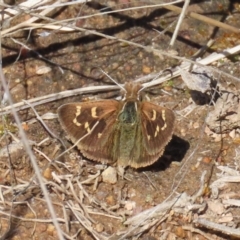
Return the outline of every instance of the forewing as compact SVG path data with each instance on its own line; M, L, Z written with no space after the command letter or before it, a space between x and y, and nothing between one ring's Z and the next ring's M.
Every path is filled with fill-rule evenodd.
M98 161L111 161L111 152L107 146L110 144L111 138L113 134L118 108L119 110L119 102L114 100L103 100L105 101L100 101L77 103L71 103L61 106L58 110L59 119L62 126L74 144L78 141L77 146L85 156L91 159Z
M161 155L165 147L172 137L174 127L175 117L173 111L164 107L159 106L150 102L143 102L141 111L142 115L141 117L142 121L143 143L145 147L147 152L151 155Z
M165 147L172 137L173 130L174 126L174 122L175 118L173 112L169 109L156 105L150 102L142 102L139 106L140 114L140 125L136 129L134 137L135 139L135 147L132 152L129 160L127 164L134 168L138 168L147 166L152 164L159 159L159 158L163 153Z

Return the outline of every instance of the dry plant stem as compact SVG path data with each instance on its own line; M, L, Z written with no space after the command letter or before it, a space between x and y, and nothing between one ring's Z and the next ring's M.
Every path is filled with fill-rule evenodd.
M79 199L77 195L71 182L72 181L68 181L70 188L70 189L72 193L72 195L77 202L79 204L88 220L93 223L95 223L95 222L89 215L87 209L84 205L84 203L80 200L82 199Z
M84 215L83 215L78 212L74 211L71 205L71 203L70 205L68 201L67 203L68 207L72 210L72 212L79 221L92 236L97 240L102 240L101 236L94 230L90 223L88 223L88 222ZM108 239L106 238L105 238L106 240Z
M206 169L205 172L204 170L201 176L200 182L201 184L199 189L196 194L192 196L192 202L195 203L196 199L201 196L202 196L205 186L205 177L207 173Z
M236 176L226 176L219 179L215 181L211 184L211 187L219 184L220 183L231 183L231 182L235 183L239 183L240 181L240 175Z
M148 176L146 172L143 172L143 173L147 178L150 183L151 186L153 190L157 190L158 189L151 180L149 176Z
M53 186L56 191L55 191L58 195L62 193L63 193L69 197L72 196L75 198L81 207L81 211L84 210L85 214L89 214L100 215L108 217L117 219L122 220L121 216L120 218L116 213L110 211L105 207L103 206L92 197L89 196L87 192L79 181L79 177L77 177L73 178L72 175L56 175L53 171L52 175L55 182L50 181L46 184ZM110 214L107 214L99 212L94 211L94 212L87 208L82 205L82 200L85 196L88 200L91 205L101 206L99 207ZM78 187L79 187L81 196L80 199L74 191L72 183L73 184L74 184L77 183ZM79 208L73 207L74 210L78 210L79 212ZM57 203L52 203L55 204L60 205ZM58 183L56 185L55 181L56 182ZM65 181L66 182L68 183L66 185ZM89 219L91 219L90 216Z
M124 223L125 225L129 225L129 224L133 225L137 227L143 225L145 222L154 217L158 217L164 215L175 203L180 204L181 200L183 194L181 195L179 195L173 199L167 202L164 202L150 209L144 211L128 219Z
M130 227L120 238L119 240L125 240L127 236L128 238L131 237L138 235L138 237L148 230L149 229L155 225L159 225L159 224L167 219L169 215L167 214L160 219L159 218L155 219L154 219L148 223L147 222L140 227L140 225L138 228L134 227Z
M235 237L240 238L240 229L237 229L225 226L225 225L212 222L208 220L201 218L199 218L193 221L195 222L193 223L198 224L212 230L217 231L223 233L232 237Z
M236 199L226 199L224 200L223 198L222 203L225 205L229 205L227 206L231 205L230 206L240 207L240 200Z
M186 226L182 226L183 229L189 231L200 234L201 235L207 239L210 240L212 240L212 237L209 237L207 234L200 230L195 228Z
M101 216L108 217L112 219L116 219L122 221L122 217L119 217L108 214L103 213L99 212L91 211L89 209L88 213L89 211L89 214Z
M235 33L240 33L240 29L236 28L232 26L221 22L196 13L192 12L185 12L186 15L204 22L217 27L222 28L225 30L234 32ZM172 5L164 5L166 6L162 6L166 9L176 12L180 14L182 10L182 9L176 6Z
M90 178L89 176L86 180L80 181L82 182L78 184L92 184L93 181L101 175L101 171L99 169L96 174L92 175L90 175Z
M64 205L62 207L64 219L65 219L65 227L68 234L70 231L70 218L69 214L67 214L68 209L67 211Z
M0 210L0 214L7 216L12 216L12 218L15 218L22 221L26 222L30 222L45 223L53 223L53 219L43 219L27 218L21 217L8 213L5 211ZM60 223L64 223L65 221L64 219L60 218L56 218L56 221Z
M194 54L192 57L192 58L196 59L203 56L203 55L206 51L208 49L213 45L215 41L212 39L211 39L207 42L208 43L204 45L195 53Z
M64 232L64 237L65 235L66 239L73 240L79 239L77 238L81 231L82 231L81 227L73 236L70 236L65 233Z
M41 151L34 147L33 150L34 148L34 152L35 151L40 155L43 157L50 163L53 161L46 155Z
M187 10L188 5L189 7L190 0L185 0L184 3L184 4L183 8L179 17L179 19L177 23L176 27L173 34L169 45L172 46L173 46L175 41L177 37L177 35L178 33L183 20L186 12Z

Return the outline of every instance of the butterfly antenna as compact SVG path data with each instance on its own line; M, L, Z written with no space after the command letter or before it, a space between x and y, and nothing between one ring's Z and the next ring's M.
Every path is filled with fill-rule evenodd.
M144 86L143 85L141 89L139 89L138 94L146 88L149 86L147 85Z
M103 70L100 68L100 71L103 73L111 80L125 92L126 92L126 89L120 84L116 81L109 75Z
M152 81L156 80L159 76L160 76L166 71L170 71L171 73L171 70L170 69L166 69L166 70L159 72L151 81L151 82L149 82L149 83L142 87L139 91L139 92L147 88L149 87L147 86L149 86Z

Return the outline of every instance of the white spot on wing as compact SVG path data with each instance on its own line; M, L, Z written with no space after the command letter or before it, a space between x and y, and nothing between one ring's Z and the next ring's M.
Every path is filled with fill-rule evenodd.
M156 111L153 109L152 111L153 115L151 119L153 121L157 120L156 119Z
M91 115L93 118L97 118L98 116L97 117L97 112L96 111L97 107L93 107L92 109L91 107Z
M162 131L166 129L167 128L166 119L166 114L164 109L162 112L162 118L164 121L164 125L161 129Z
M75 116L77 116L73 119L73 123L78 126L79 126L83 125L77 121L77 117L81 114L81 106L76 106L76 112Z

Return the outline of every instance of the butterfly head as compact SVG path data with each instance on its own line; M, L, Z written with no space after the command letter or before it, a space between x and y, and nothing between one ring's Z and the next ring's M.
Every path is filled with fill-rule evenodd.
M124 87L124 91L123 96L124 94L123 100L141 100L140 97L140 93L143 88L143 86L139 83L128 82L126 83L125 83Z

